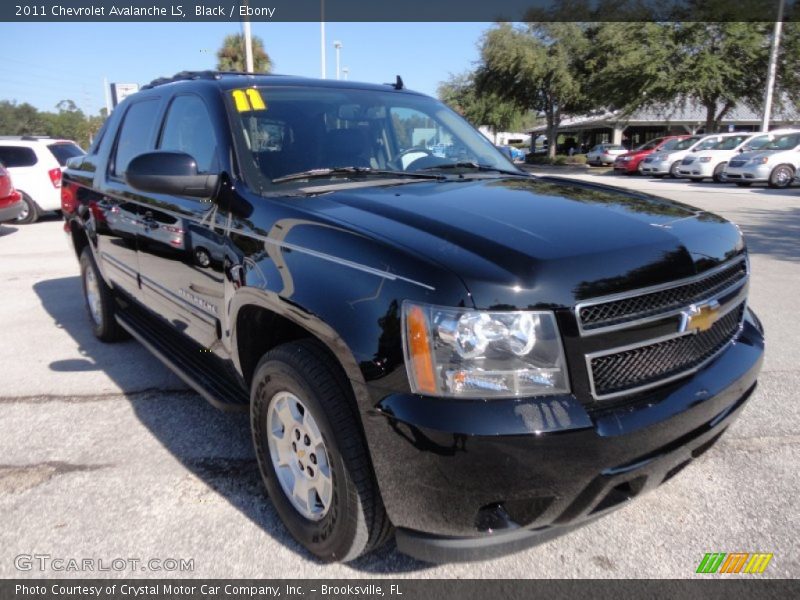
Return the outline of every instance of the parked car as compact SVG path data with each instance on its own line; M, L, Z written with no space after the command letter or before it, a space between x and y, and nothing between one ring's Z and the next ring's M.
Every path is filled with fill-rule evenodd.
M642 162L641 170L642 174L657 178L661 178L668 175L674 178L679 177L678 169L682 160L692 151L704 148L706 144L713 145L715 142L711 139L713 136L694 135L683 139L677 142L670 148L652 154L646 157Z
M0 141L0 160L12 175L16 187L22 197L23 209L16 221L22 223L33 223L45 212L61 210L61 185L62 169L69 158L84 154L83 150L73 141L34 136L1 136Z
M767 133L740 132L736 133L720 134L718 143L711 147L684 158L679 169L680 176L688 178L694 181L701 181L705 178L710 178L718 184L725 180L725 169L730 159L738 157L742 153L760 149L771 141L777 135L783 133L790 133L798 130L790 129L785 129Z
M495 147L497 147L500 152L504 154L507 158L513 162L523 162L525 159L525 152L520 149L510 145L499 145Z
M628 153L624 146L604 143L595 145L586 155L588 164L597 166L610 165L614 164L616 157Z
M725 168L724 175L727 181L731 181L742 187L747 187L753 183L766 182L771 188L785 188L791 185L800 167L800 130L795 132L774 135L773 139L759 149L743 153L737 157L730 160Z
M627 153L617 156L614 162L614 168L615 172L623 173L629 175L633 175L639 173L642 162L648 155L658 151L666 151L673 147L679 141L685 139L690 136L668 136L656 138L645 143Z
M21 194L15 189L8 171L0 163L0 223L16 220L19 214L23 209L24 206L21 199Z
M257 462L272 503L291 535L321 560L348 561L379 546L394 533L400 551L426 561L471 560L521 549L603 515L669 479L711 447L743 410L756 384L763 356L763 329L747 303L750 267L740 230L722 218L675 202L592 183L531 176L511 165L481 134L441 102L402 87L288 77L199 72L156 81L119 103L87 156L70 161L63 180L78 204L64 213L80 268L88 321L95 336L110 343L128 331L218 408L248 410ZM154 251L146 221L175 223L191 233L183 254ZM435 156L410 142L421 135L452 140L459 158ZM94 223L122 204L138 228L133 235ZM186 256L203 242L198 230L206 227L217 248L209 252L210 269ZM268 129L281 132L265 151L251 145Z

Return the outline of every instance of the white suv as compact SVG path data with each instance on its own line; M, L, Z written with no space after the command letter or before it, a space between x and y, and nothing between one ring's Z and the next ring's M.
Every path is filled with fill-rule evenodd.
M771 133L773 139L757 151L747 152L729 161L725 171L726 180L740 186L745 187L757 182L767 182L770 187L777 188L789 187L800 169L800 131L781 134Z
M0 161L10 173L16 188L22 195L24 207L17 219L18 223L34 223L43 212L59 210L61 206L61 182L62 170L68 159L86 153L73 141L34 136L1 136L0 141Z

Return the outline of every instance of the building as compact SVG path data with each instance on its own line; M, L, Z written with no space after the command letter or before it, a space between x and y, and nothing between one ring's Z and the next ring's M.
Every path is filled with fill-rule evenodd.
M559 144L574 145L590 148L596 144L605 142L634 147L656 137L671 135L704 133L706 117L705 108L695 104L687 103L661 107L650 107L638 110L628 115L624 115L618 111L563 119L559 128ZM721 121L721 131L758 131L761 127L761 113L745 106L737 106L730 110ZM784 100L784 107L774 107L770 124L771 129L796 125L800 126L800 111L789 102ZM529 130L534 140L546 132L546 126L542 125Z

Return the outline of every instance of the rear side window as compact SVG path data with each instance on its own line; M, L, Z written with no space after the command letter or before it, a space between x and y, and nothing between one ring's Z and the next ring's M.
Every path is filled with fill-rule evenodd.
M28 147L12 146L0 146L0 160L7 168L20 167L28 167L37 164L37 158L33 149Z
M78 156L81 156L85 154L81 148L75 144L69 143L60 143L48 145L48 148L61 166L65 166L68 159Z
M195 159L199 172L210 172L215 166L216 147L217 145L213 125L204 103L199 97L190 95L177 96L169 107L160 142L159 149L176 151L188 154Z
M131 106L125 115L118 138L111 174L121 177L131 160L136 156L150 149L150 143L151 137L158 113L159 103L157 98L139 101Z

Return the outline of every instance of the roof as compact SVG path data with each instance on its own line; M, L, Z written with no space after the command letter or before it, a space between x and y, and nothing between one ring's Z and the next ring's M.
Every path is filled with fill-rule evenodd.
M697 103L688 101L665 105L645 107L627 115L617 111L608 111L593 115L572 116L563 119L558 130L581 129L595 127L612 127L619 124L630 125L639 125L669 123L674 124L704 124L706 120L706 109ZM761 112L745 105L737 105L726 114L721 121L722 124L760 124L762 119ZM785 97L781 106L774 106L770 121L775 124L800 123L800 111ZM546 125L530 129L530 133L540 133L546 131Z
M406 89L399 74L393 82L382 84L367 83L345 80L333 80L274 74L257 74L234 71L183 71L171 77L158 78L141 88L142 91L165 85L176 84L189 81L196 82L208 82L224 90L236 89L245 86L263 86L282 85L337 88L342 89L371 89L377 91L385 91L390 88L414 94L422 94Z

